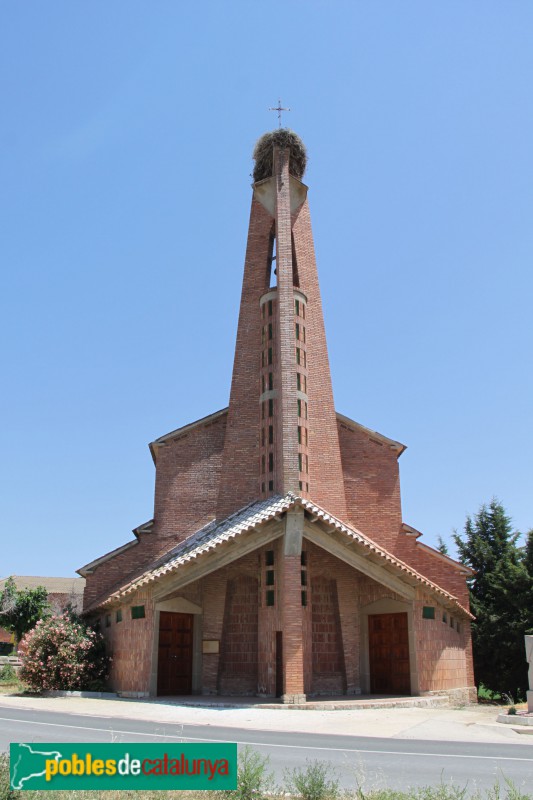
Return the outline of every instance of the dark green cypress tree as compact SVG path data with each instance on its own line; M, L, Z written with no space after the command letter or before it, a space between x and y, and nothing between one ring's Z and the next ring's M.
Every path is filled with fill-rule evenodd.
M511 520L501 503L494 499L487 505L483 505L473 519L467 516L464 536L453 535L461 561L477 572L470 582L470 597L472 612L477 618L472 627L475 678L478 685L482 683L491 690L510 694L514 699L524 694L527 687L527 665L525 660L524 635L531 626L533 610L531 605L533 576L528 567L528 559L533 563L533 537L528 537L528 546L522 548L517 544L521 534L512 531Z

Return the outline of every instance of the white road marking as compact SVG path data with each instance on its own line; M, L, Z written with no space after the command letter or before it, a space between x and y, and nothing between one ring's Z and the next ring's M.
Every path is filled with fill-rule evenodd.
M240 741L231 739L238 744L265 747L319 751L375 754L437 758L455 758L479 760L533 762L533 755L531 758L500 756L483 756L459 754L421 753L402 751L373 750L353 748L338 748L298 745L291 745L263 742ZM181 741L206 742L221 742L227 740L183 736L168 734L159 734L121 730L114 728L101 728L35 721L5 718L0 717L0 721L16 722L31 725L35 725L118 734L168 739L177 739ZM160 723L164 725L173 723Z

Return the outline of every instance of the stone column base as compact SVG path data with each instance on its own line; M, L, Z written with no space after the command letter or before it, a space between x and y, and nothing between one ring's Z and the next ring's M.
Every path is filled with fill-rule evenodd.
M528 711L529 713L533 713L533 690L529 691L527 691L526 696L527 694Z
M285 694L280 697L282 704L302 704L306 703L306 694Z

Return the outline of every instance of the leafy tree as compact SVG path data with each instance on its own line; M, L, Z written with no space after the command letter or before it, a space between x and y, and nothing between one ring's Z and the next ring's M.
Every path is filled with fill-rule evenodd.
M59 616L54 616L38 622L33 630L29 631L20 642L19 653L22 663L19 675L33 690L100 690L104 688L108 667L108 659L105 654L105 644L102 635L89 628L85 623L72 620L67 612Z
M18 590L12 577L6 581L4 590L0 592L0 626L14 633L17 643L23 635L34 627L38 621L49 613L49 606L46 589L42 586L31 589Z
M515 697L527 689L527 667L524 649L524 634L533 626L533 574L530 570L530 564L533 560L533 538L530 534L525 550L518 545L520 534L513 531L511 521L501 503L494 499L487 505L483 505L474 517L467 517L464 536L453 535L461 561L474 569L476 573L470 582L470 597L472 612L477 617L472 626L474 667L476 684L482 683L491 690L507 693Z

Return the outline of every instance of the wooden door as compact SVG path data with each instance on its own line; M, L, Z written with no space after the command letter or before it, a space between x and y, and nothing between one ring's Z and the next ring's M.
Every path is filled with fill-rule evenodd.
M158 695L179 695L190 694L192 690L193 619L193 615L189 614L161 611L160 615L158 661Z
M371 693L399 695L410 694L410 672L407 612L397 613L369 615L369 645L370 683Z

